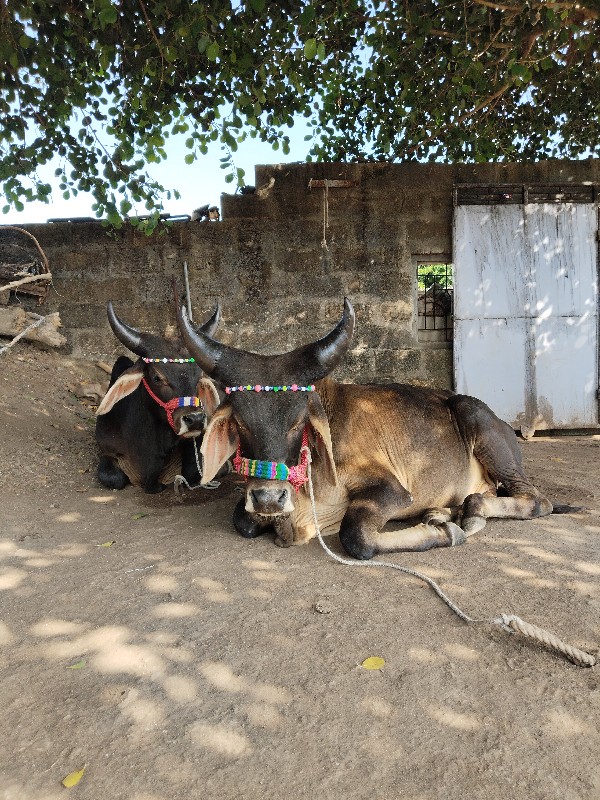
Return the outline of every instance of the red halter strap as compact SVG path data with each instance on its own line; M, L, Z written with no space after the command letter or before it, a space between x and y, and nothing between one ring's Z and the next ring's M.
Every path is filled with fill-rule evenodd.
M176 397L165 403L153 393L145 377L143 377L142 382L151 398L161 407L165 410L169 424L175 434L178 435L174 425L173 414L173 410L179 407L190 406L198 407L202 408L201 400L197 397Z

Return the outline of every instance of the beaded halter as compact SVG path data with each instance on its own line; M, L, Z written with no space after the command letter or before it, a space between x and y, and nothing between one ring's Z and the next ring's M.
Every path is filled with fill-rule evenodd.
M307 427L303 432L299 464L289 467L284 463L245 458L241 454L241 445L238 441L237 451L232 463L235 471L247 478L252 477L274 480L284 480L289 481L297 493L308 478L307 466L310 456ZM236 392L289 392L315 392L315 385L300 386L294 383L290 385L245 385L225 387L225 393L229 395Z
M306 426L303 432L299 463L295 466L289 467L285 463L250 459L241 456L241 445L238 441L237 453L232 462L235 471L246 478L252 477L276 480L287 480L297 492L308 479L308 472L307 468L309 459L308 430Z
M166 411L168 422L173 431L178 435L174 425L173 412L176 408L183 407L190 407L203 408L201 400L197 396L183 397L179 397L173 398L166 403L161 400L157 395L153 393L145 377L143 377L142 382L148 393L153 400ZM146 361L163 361L163 359L143 359ZM176 361L176 359L169 359L166 361Z

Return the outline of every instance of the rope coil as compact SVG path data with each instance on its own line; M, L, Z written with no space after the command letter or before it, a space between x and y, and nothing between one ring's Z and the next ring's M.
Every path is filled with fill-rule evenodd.
M311 466L312 460L310 452L307 447L308 454L307 466L308 474L308 484L313 520L317 537L321 546L328 555L336 561L342 564L351 566L388 567L417 578L426 583L455 614L466 623L477 624L493 624L512 634L516 632L545 646L563 655L574 664L581 667L593 667L597 661L596 657L580 649L565 643L553 634L544 629L526 622L517 616L504 614L494 619L474 619L461 610L443 591L436 582L426 575L417 571L392 562L375 560L361 561L342 557L333 552L324 541L318 523L313 487Z

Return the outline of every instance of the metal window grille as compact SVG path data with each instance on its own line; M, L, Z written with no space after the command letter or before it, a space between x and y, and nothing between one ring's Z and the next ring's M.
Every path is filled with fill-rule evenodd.
M445 262L429 262L417 264L418 310L418 327L419 339L426 341L451 341L453 337L453 277L452 264Z

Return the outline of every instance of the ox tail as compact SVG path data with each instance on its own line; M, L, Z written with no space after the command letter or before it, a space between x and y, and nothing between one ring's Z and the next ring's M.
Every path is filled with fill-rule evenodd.
M566 504L556 504L552 503L553 507L552 514L566 514L587 512L589 509L583 506L573 506Z

